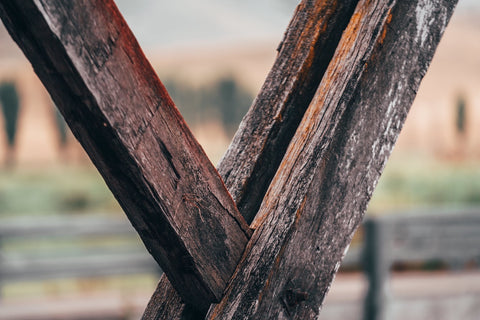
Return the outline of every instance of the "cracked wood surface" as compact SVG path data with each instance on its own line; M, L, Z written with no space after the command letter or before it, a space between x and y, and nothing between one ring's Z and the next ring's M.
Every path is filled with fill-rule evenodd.
M432 58L437 45L453 11L456 1L440 0L412 0L406 1L362 0L357 7L315 96L301 123L273 180L253 224L256 229L222 301L210 309L207 319L317 319L325 296L355 231L362 219L368 202L402 126L420 83Z
M214 301L221 299L224 289L240 258L251 232L218 174L192 135L119 12L113 1L109 0L0 0L0 15L9 32L28 58L77 138L85 149L119 202L149 251L160 265L184 300L204 310Z
M239 127L231 145L218 166L220 174L246 220L251 221L255 215L266 191L277 169L289 143L304 113L311 101L346 26L351 17L358 0L346 1L318 0L314 1L302 1L297 8L278 49L278 56L258 96ZM144 320L155 319L204 319L202 313L192 312L179 298L164 275L159 284L143 315Z
M218 166L218 170L242 214L249 223L253 220L273 177L302 118L312 99L354 10L358 0L345 0L341 1L331 0L304 0L297 7L292 19L278 48L278 55L273 66L252 106L242 121L227 151Z

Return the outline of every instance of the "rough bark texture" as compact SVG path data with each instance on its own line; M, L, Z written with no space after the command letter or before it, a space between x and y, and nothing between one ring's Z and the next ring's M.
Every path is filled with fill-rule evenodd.
M146 246L185 300L202 309L208 308L209 304L220 299L230 277L247 243L250 232L218 174L190 132L166 91L143 54L134 37L112 1L88 0L63 1L53 0L1 0L0 14L5 25L31 62L36 72L52 96L75 135L87 152L140 235Z
M361 220L375 185L399 133L410 106L452 12L456 1L404 0L393 1L369 0L360 2L311 105L307 111L263 202L254 224L257 228L249 244L222 302L210 310L208 319L317 319L321 305L353 234Z
M233 141L218 167L220 174L246 220L251 221L256 214L267 189L285 153L287 147L297 128L306 109L311 101L346 26L351 17L358 0L346 1L316 0L318 1L301 1L287 29L283 40L278 49L279 54L259 94L248 113L242 121ZM167 278L163 275L161 281L145 312L143 319L204 319L198 314L178 312L175 318L164 306L166 302L161 300L169 297L172 309L182 310L187 306L178 299L171 299L176 295L172 286L169 287ZM167 294L158 293L159 290L168 290Z
M249 224L256 214L268 187L303 116L315 93L339 41L343 31L347 25L358 0L335 1L331 0L309 0L300 3L285 33L284 39L278 48L279 54L260 92L249 111L242 121L238 131L217 168L243 216Z

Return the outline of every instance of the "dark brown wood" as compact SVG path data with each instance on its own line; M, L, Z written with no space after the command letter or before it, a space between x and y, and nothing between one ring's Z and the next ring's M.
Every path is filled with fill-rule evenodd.
M303 116L314 95L317 88L334 53L343 31L346 27L354 10L358 0L335 1L331 0L304 0L299 4L293 17L278 48L279 54L261 90L243 121L226 153L219 164L218 169L243 216L249 224L256 214L268 187Z
M228 150L220 162L218 170L246 221L251 221L255 215L272 178L276 171L291 139L306 109L311 101L339 41L342 33L351 17L358 0L341 2L328 0L307 1L303 0L299 5L285 33L284 38L278 49L278 56L258 96L242 122ZM191 318L192 314L179 312L186 307L176 295L172 286L169 287L167 278L163 275L160 283L145 312L143 319L203 319L203 316L195 315ZM170 308L178 312L175 316L170 313ZM168 304L169 308L164 307Z
M48 0L0 0L0 15L9 32L31 62L36 72L50 93L76 137L85 149L119 202L150 252L161 266L184 300L204 310L214 301L219 300L248 240L250 232L218 174L192 135L116 7L112 0L74 0L70 1Z
M188 319L192 320L197 319L204 319L205 315L205 311L200 311L184 303L176 291L171 285L167 277L163 276L162 277L153 295L150 300L144 313L141 319L147 319L156 320L167 319L171 320L178 319Z
M433 1L415 0L405 1L361 0L351 20L314 98L302 121L272 182L253 224L256 228L222 302L210 310L207 319L317 319L322 303L356 227L360 223L373 190L401 128L420 83L453 10L456 1Z

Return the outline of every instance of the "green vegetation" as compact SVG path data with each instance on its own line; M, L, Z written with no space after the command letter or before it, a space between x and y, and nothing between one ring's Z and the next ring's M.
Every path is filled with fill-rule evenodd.
M459 207L480 205L480 166L474 162L446 162L430 159L400 156L393 156L387 165L375 191L369 206L369 212L381 213L396 210L424 207Z
M17 215L33 215L56 214L108 212L122 212L116 201L95 169L90 167L64 166L59 167L4 170L0 171L0 216ZM426 159L398 157L393 156L386 168L375 191L369 207L370 212L379 213L421 207L458 206L467 206L480 205L480 166L474 162L466 163L458 163L435 161Z
M120 208L96 170L91 167L53 167L51 168L31 169L20 168L0 171L0 216L14 215L36 215L91 212L119 212Z

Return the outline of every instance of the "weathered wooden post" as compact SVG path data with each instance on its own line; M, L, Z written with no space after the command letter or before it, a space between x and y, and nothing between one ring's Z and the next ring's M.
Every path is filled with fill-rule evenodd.
M220 177L197 144L112 1L84 0L0 0L0 15L10 33L28 57L78 139L87 151L151 253L166 272L145 312L144 319L201 319L205 317L212 319L316 319L326 294L355 230L361 221L369 199L402 126L416 92L454 8L456 0L363 0L359 1L305 0L300 3L279 50L279 56L259 96L247 115L219 167Z
M389 246L383 242L389 240L389 235L388 224L383 224L377 220L372 219L365 222L365 233L366 237L365 246L365 262L366 273L368 277L368 290L364 307L364 320L375 320L388 319L386 309L389 290L387 287L389 283L388 281L390 265L390 261L388 255L388 250Z

